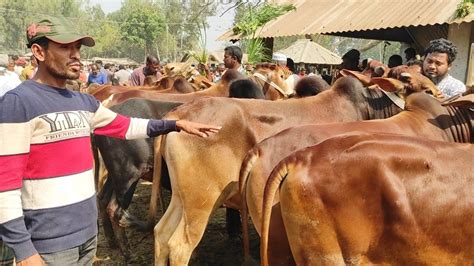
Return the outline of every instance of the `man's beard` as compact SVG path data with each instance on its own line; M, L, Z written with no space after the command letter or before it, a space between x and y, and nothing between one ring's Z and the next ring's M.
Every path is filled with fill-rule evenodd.
M46 63L45 66L49 74L54 77L58 79L62 79L66 80L68 79L72 79L74 80L79 78L80 74L80 72L74 73L76 72L69 71L68 72L67 67L71 62L67 63L65 67L61 67L53 62L49 63ZM47 59L46 62L48 61ZM55 60L50 60L53 61Z
M443 79L444 75L443 76L439 76L439 75L432 73L434 74L425 73L425 76L429 78L434 84L437 84Z

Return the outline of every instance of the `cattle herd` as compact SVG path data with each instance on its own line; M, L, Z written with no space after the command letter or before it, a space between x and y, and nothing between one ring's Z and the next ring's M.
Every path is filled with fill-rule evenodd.
M261 65L250 78L265 99L236 99L232 92L239 91L238 97L249 98L243 94L251 87L229 90L234 81L245 78L239 73L228 69L220 82L215 84L199 77L181 78L179 65L173 65L165 79L152 88L104 86L89 89L90 93L114 111L128 116L159 119L181 119L222 126L219 133L203 138L175 132L152 139L126 141L100 136L94 137L99 206L105 235L111 244L117 244L126 261L132 257L125 231L129 225L154 233L154 265L187 265L193 252L200 242L213 211L222 206L240 211L242 218L242 237L244 256L249 259L248 217L260 236L260 257L262 265L275 265L412 264L467 265L474 263L474 176L473 124L474 94L469 94L450 99L441 99L439 90L431 81L410 67L402 66L391 69L379 64L376 69L364 73L341 71L344 76L329 87L318 88L319 95L302 98L290 98L294 88L287 88L284 80L287 73L276 65ZM148 217L143 221L130 215L127 211L139 178L153 181ZM171 200L157 224L155 220L163 188L171 190ZM322 80L309 84L324 84ZM182 88L194 88L191 92Z

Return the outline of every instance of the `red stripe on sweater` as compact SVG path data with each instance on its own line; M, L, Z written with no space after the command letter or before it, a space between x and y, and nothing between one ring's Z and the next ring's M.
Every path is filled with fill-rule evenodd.
M19 154L21 155L16 155L0 156L0 192L5 191L21 188L22 184L23 174L25 169L29 154Z
M131 122L131 118L123 116L119 114L118 114L114 120L112 122L105 126L94 130L94 134L100 135L104 135L117 138L124 139L128 129Z
M83 172L92 168L93 162L93 158L91 148L90 137L81 137L52 143L42 144L33 144L30 148L30 155L26 172L25 178L32 179L39 179L69 175Z

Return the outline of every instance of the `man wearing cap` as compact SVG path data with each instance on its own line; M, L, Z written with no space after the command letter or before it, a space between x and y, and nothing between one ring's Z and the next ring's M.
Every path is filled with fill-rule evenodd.
M183 131L203 137L218 131L219 127L209 126L182 120L174 121L131 118L119 115L104 107L90 95L64 89L67 79L78 79L81 70L80 49L82 45L93 46L96 42L90 37L73 32L74 26L64 18L48 18L29 26L27 32L28 46L38 61L38 70L33 79L25 81L5 94L0 100L0 181L0 237L6 245L13 249L18 265L91 265L96 249L97 221L97 212L94 181L92 170L93 161L90 148L90 132L100 135L129 139L152 137L174 131Z
M276 64L282 66L286 66L287 64L287 56L283 54L279 53L273 53L272 56L272 61Z

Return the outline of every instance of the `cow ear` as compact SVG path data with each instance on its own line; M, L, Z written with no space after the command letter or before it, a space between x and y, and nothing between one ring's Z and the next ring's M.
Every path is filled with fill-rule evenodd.
M452 101L446 100L450 102L448 102L442 103L443 106L447 106L464 107L470 108L474 107L474 94L467 94L469 95L462 96Z
M202 80L202 83L208 88L214 85L214 83L210 81L206 80Z
M345 69L342 69L340 72L341 75L345 77L347 76L351 76L354 77L360 81L364 86L368 86L371 85L371 81L370 78L364 75L359 72L349 70Z
M404 89L404 83L396 79L390 78L386 78L374 77L376 78L372 78L371 81L373 84L377 84L379 87L385 91L390 92L397 92Z

